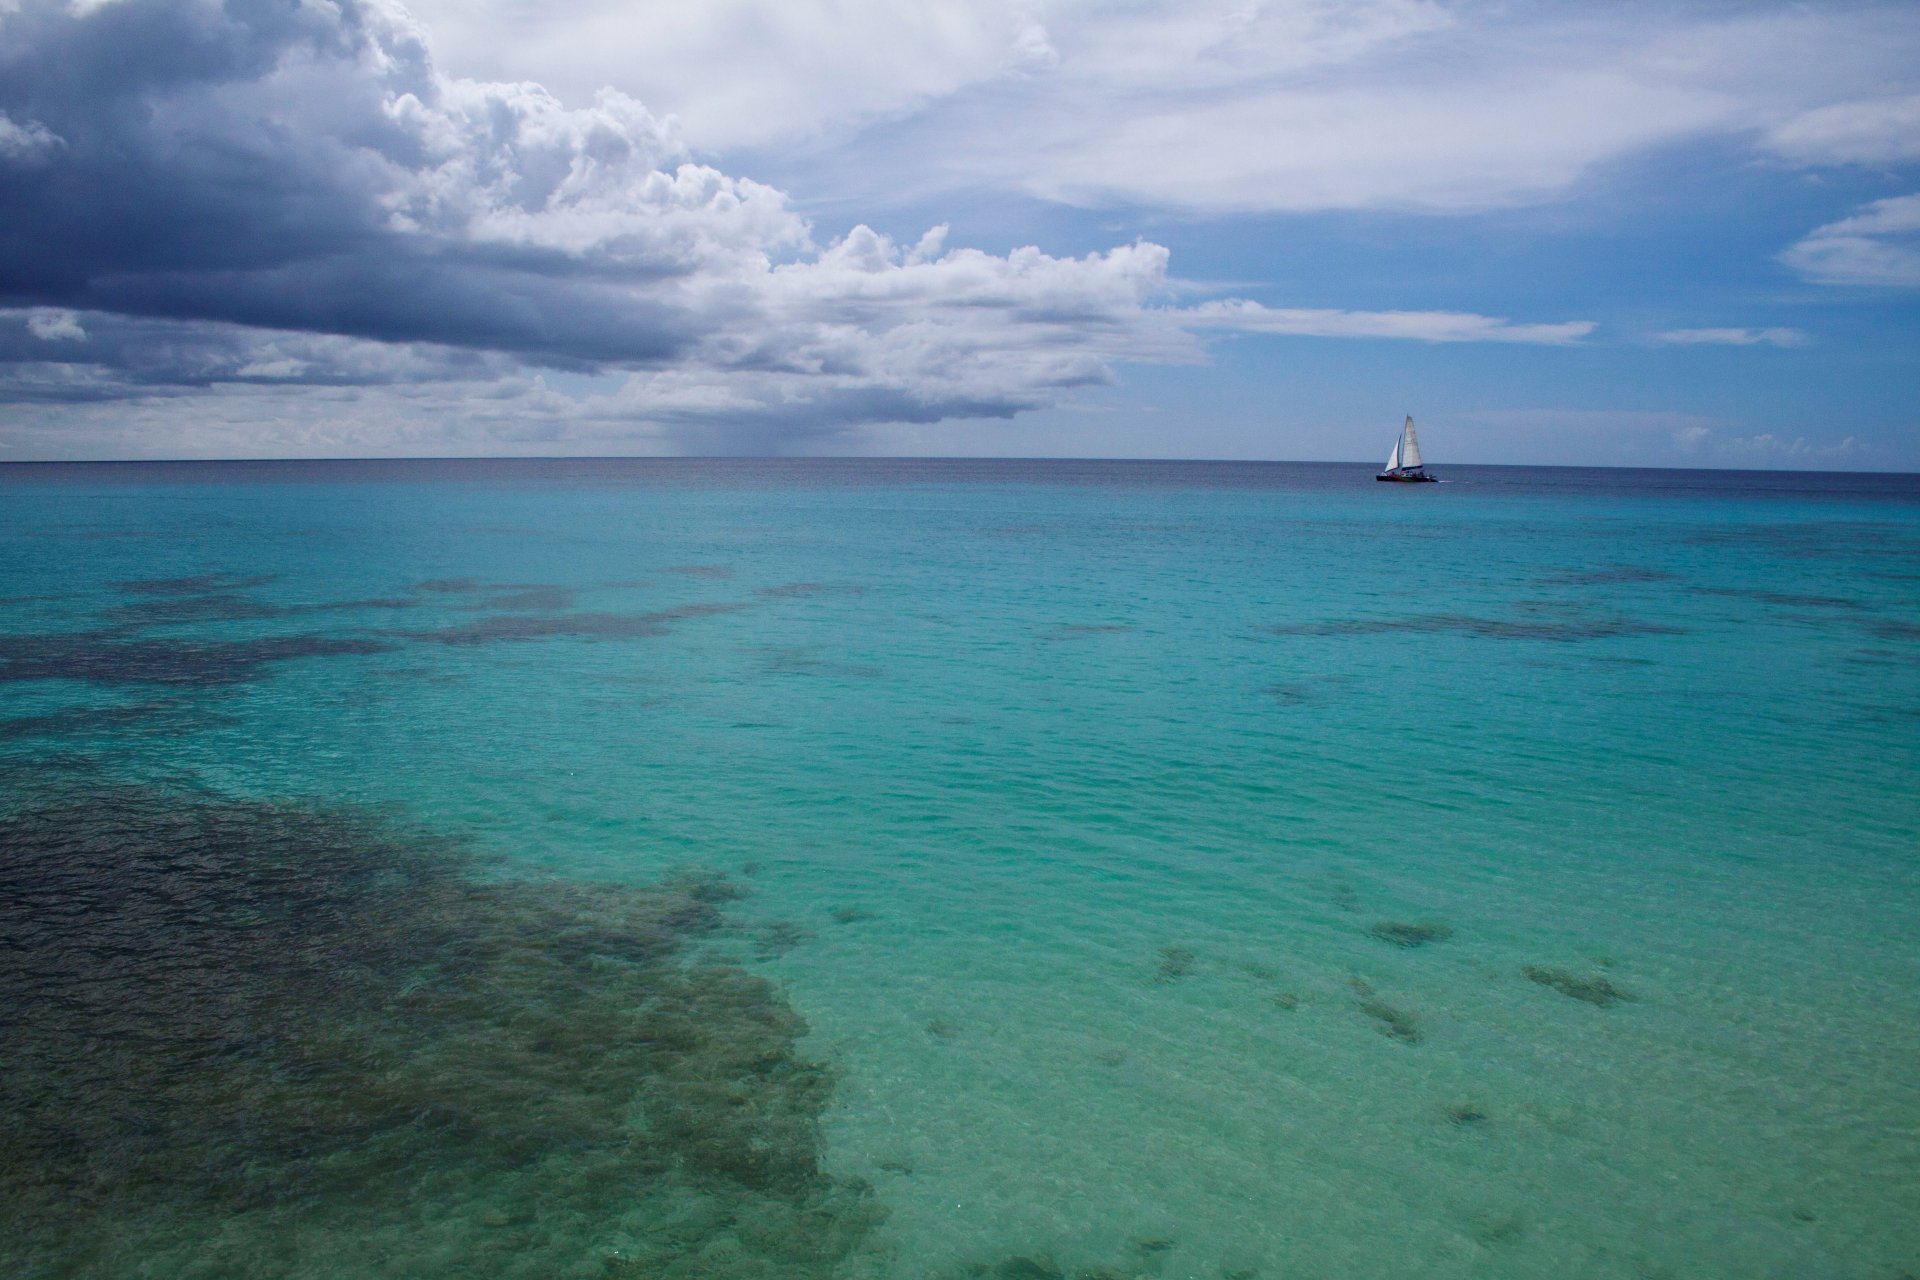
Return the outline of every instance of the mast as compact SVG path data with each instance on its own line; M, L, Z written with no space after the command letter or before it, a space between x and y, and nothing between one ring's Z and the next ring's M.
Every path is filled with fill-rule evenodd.
M1413 420L1409 414L1405 421L1401 443L1396 447L1396 453L1402 466L1408 470L1420 470L1423 464L1415 432Z

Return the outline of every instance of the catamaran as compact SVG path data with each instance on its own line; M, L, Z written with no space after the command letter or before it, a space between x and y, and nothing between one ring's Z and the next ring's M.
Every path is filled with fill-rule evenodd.
M1435 482L1437 478L1426 473L1424 469L1412 417L1407 416L1402 432L1396 443L1383 471L1375 476L1377 481L1412 482Z

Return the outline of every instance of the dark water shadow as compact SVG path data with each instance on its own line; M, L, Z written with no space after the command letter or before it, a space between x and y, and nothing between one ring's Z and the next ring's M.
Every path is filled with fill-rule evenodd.
M463 610L482 611L503 611L546 612L566 610L573 607L577 594L574 589L555 585L535 585L517 586L486 598L457 606Z
M1538 581L1547 585L1589 586L1660 582L1673 580L1674 574L1651 567L1628 565L1615 565L1589 569L1560 571L1543 575Z
M288 612L284 608L242 596L223 593L207 595L156 595L107 610L102 616L113 624L134 629L161 626L214 622L263 620L283 617Z
M854 584L840 584L806 581L772 585L755 589L756 595L772 599L804 598L829 594L861 594L866 589Z
M1748 599L1781 607L1794 608L1860 611L1869 607L1861 601L1846 597L1786 592L1749 588L1714 586L1694 587L1695 594L1722 597Z
M1537 640L1567 643L1618 637L1685 634L1683 629L1664 624L1614 617L1567 620L1487 618L1462 614L1443 613L1380 619L1353 619L1306 623L1280 623L1265 629L1273 635L1351 637L1404 632L1465 635L1479 638L1509 640Z
M559 637L594 639L624 639L657 637L668 633L677 622L751 608L747 603L714 602L689 604L637 614L594 612L543 614L504 614L453 627L389 632L385 634L417 641L451 645L474 645L522 642Z
M278 580L277 575L246 575L227 572L210 572L197 575L169 578L153 578L122 580L112 584L115 589L127 594L165 596L186 596L238 592L268 585Z
M767 676L801 676L858 680L872 680L882 678L886 673L879 667L869 664L847 662L825 654L819 646L760 646L750 651L757 659L760 674Z
M1129 623L1080 623L1054 625L1041 632L1041 639L1051 642L1064 642L1088 639L1097 636L1124 633L1135 630L1134 625Z
M70 708L48 713L0 719L0 742L50 737L76 737L132 731L147 736L175 736L237 723L234 719L197 703L180 700L156 700L120 706Z

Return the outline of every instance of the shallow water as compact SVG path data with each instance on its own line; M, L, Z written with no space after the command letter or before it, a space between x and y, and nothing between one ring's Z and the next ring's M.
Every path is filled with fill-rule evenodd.
M0 467L0 787L4 785L10 1194L0 1199L0 1247L11 1275L962 1275L1887 1277L1920 1269L1920 668L1920 480L1454 467L1443 486L1374 486L1365 467L1185 464L569 462Z

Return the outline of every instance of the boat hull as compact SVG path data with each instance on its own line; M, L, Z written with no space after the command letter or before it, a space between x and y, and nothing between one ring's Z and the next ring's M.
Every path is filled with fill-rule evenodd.
M1383 472L1376 475L1375 480L1383 482L1412 483L1430 483L1437 482L1437 477L1421 473L1397 472Z

